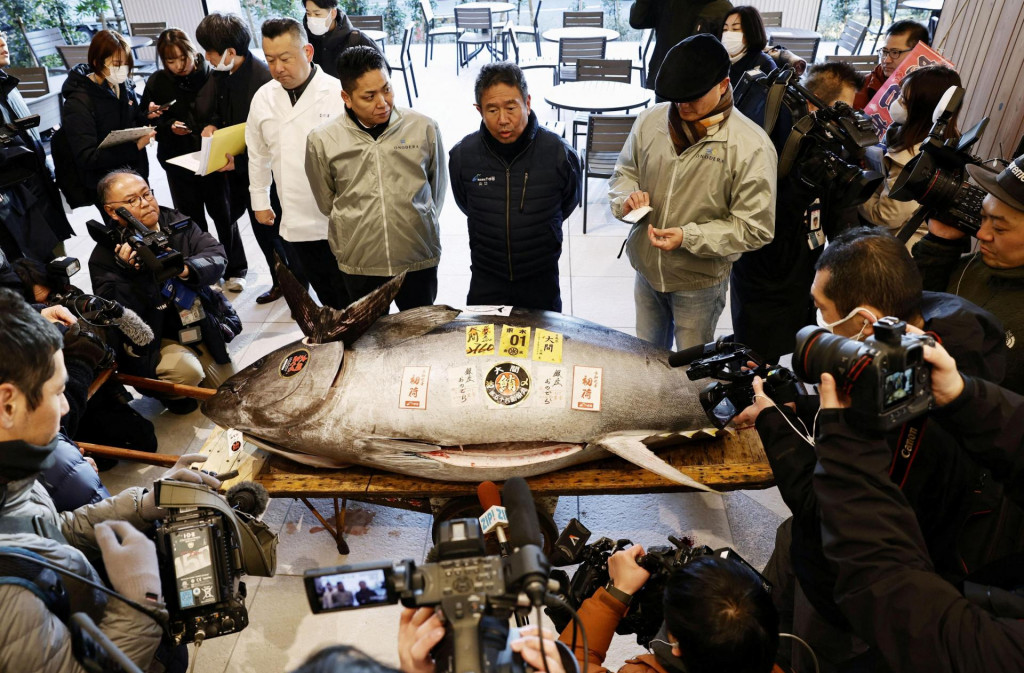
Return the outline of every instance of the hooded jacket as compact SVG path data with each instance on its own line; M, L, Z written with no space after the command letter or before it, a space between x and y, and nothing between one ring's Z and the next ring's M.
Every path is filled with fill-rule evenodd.
M777 180L777 154L767 134L734 108L726 121L708 130L709 134L677 156L668 129L668 102L640 113L619 156L609 186L609 199L613 215L621 219L623 203L633 191L648 191L653 212L630 229L626 248L632 265L657 292L704 289L713 286L728 276L732 263L744 252L757 249L772 241L775 227L775 196ZM649 222L658 228L682 227L684 237L681 248L665 252L651 245L646 233Z
M24 549L43 556L47 561L98 583L103 583L92 564L101 558L94 534L94 526L103 521L124 520L143 531L151 526L139 514L144 489L131 487L116 496L59 515L49 496L34 477L6 483L6 500L0 513L0 518L35 520L37 529L60 531L67 543L29 533L0 533L0 546ZM0 603L4 608L0 623L0 670L24 673L79 673L83 670L72 654L71 635L65 624L30 590L10 584L1 584ZM143 669L150 665L162 635L161 627L151 618L111 597L96 624L122 652ZM74 582L62 578L66 587Z
M531 112L527 126L517 143L517 154L509 160L498 153L497 142L484 125L454 146L450 153L449 168L455 200L468 219L472 272L500 277L510 281L557 270L563 240L562 223L580 203L582 167L578 155L561 137L539 125L535 113Z
M629 22L631 27L638 29L654 28L656 40L651 57L647 79L647 88L654 89L660 67L668 51L680 41L698 32L708 32L714 35L720 35L722 26L733 5L729 0L636 0L630 10Z
M380 46L362 32L355 29L348 18L339 7L335 28L320 36L312 34L309 30L307 21L303 17L303 26L306 31L309 43L314 47L313 61L329 75L337 79L337 59L346 49L356 46L369 46L380 52Z
M86 64L79 64L70 70L62 88L64 100L61 114L62 124L84 186L94 193L99 180L117 168L130 167L148 180L148 157L145 149L139 150L135 143L125 143L104 149L97 149L111 131L140 127L150 124L136 94L134 82L130 78L120 85L120 95L116 96L108 86L96 84L88 76L93 70Z
M438 218L447 188L447 176L440 130L436 121L415 111L395 106L392 110L388 126L376 140L359 126L349 114L343 114L310 132L306 145L305 171L320 211L330 217L329 242L343 272L356 275L393 276L403 271L415 271L438 266L441 250Z

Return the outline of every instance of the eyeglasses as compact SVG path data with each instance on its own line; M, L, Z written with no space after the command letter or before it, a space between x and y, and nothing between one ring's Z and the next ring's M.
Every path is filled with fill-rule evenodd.
M899 58L904 54L909 53L913 49L902 49L904 50L882 48L877 50L877 55L883 60L888 59L895 60Z
M152 191L147 190L140 195L134 195L125 200L118 201L106 202L106 205L111 205L115 204L126 203L133 208L140 206L143 201L151 202L156 198Z

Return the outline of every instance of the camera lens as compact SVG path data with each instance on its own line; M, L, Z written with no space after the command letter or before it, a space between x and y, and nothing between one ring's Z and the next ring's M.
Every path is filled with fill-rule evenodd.
M818 383L822 373L829 373L837 378L837 382L841 383L845 376L841 371L845 371L846 365L860 357L863 346L860 342L832 334L826 329L814 326L806 326L797 333L792 368L797 377L808 383Z

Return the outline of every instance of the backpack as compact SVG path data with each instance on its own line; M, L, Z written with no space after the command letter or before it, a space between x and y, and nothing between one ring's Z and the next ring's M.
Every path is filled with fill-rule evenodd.
M58 187L72 209L79 207L94 204L96 195L93 190L88 189L82 179L82 175L74 160L74 155L68 140L65 129L61 126L52 135L50 148L54 166L55 180ZM86 96L87 105L91 110L92 106L91 100Z

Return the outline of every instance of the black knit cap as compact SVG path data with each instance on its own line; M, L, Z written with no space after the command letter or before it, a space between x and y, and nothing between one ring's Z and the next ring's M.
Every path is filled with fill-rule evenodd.
M677 103L686 103L702 97L728 76L731 63L728 52L719 40L710 34L702 33L687 38L671 48L660 67L655 85L655 92L660 98Z

